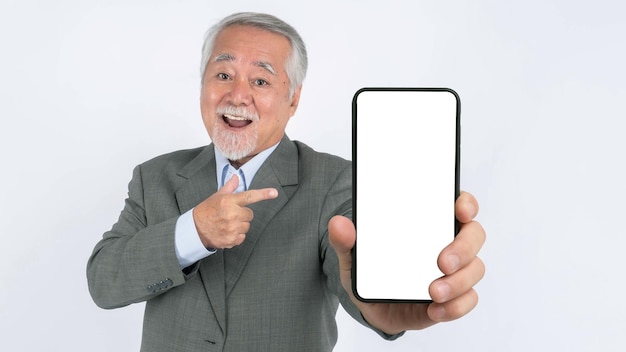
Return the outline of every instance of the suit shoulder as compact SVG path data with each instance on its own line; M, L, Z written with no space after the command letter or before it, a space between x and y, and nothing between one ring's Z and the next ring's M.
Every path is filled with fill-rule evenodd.
M334 170L338 172L351 167L351 161L345 159L338 156L327 153L317 151L302 142L294 141L299 153L300 163L303 167L309 168L309 172L327 172L330 170Z
M168 169L179 170L197 158L201 154L207 150L207 146L175 151L157 156L142 163L140 167L145 170L154 170L152 171Z
M316 163L324 163L344 167L350 166L352 162L343 158L339 156L327 153L317 151L305 144L299 141L294 141L298 150L301 159L312 161Z

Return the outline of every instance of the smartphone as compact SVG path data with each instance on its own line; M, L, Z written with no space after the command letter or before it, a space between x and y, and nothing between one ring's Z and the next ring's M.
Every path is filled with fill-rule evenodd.
M357 233L353 256L352 280L354 294L358 299L368 302L432 302L428 289L431 282L443 275L436 264L440 252L453 241L458 231L454 210L455 201L459 194L460 144L460 100L457 92L447 88L363 88L356 92L353 99L352 153L353 161L353 219Z

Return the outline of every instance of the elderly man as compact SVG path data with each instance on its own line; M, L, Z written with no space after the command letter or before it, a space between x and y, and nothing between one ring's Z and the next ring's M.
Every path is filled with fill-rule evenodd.
M95 247L87 268L89 287L94 301L103 308L115 308L146 300L141 351L330 351L337 340L335 315L339 302L353 318L389 340L409 329L419 329L463 316L477 304L477 295L472 288L482 277L485 268L477 255L485 236L481 226L473 220L479 206L471 195L463 192L456 203L456 216L462 224L459 236L440 254L439 265L445 275L431 284L432 304L364 304L353 297L350 280L351 250L355 242L355 229L351 221L351 163L343 159L314 151L302 143L290 140L285 134L286 125L297 108L307 65L306 49L299 35L291 26L270 15L251 13L230 15L209 30L203 49L202 66L201 114L212 144L198 149L179 151L158 157L136 167L129 188L129 194L119 220Z

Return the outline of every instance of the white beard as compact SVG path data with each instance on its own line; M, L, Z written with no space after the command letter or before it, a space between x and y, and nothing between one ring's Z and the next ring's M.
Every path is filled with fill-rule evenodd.
M216 115L220 117L224 114L229 114L239 116L244 116L253 121L251 125L247 126L244 131L237 132L233 132L226 129L224 123L221 118L217 118L213 127L212 135L214 136L213 141L215 145L226 158L233 161L242 159L248 156L252 155L257 146L258 136L258 129L257 127L258 115L249 112L245 109L229 106L217 108Z
M249 126L245 132L232 132L225 129L222 121L216 121L216 122L213 128L214 144L226 158L233 161L242 159L252 154L256 148L258 133L256 124Z

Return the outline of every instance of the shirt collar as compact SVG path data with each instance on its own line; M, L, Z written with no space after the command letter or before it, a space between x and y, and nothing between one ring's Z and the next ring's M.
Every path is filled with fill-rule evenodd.
M252 180L262 165L276 148L281 141L259 153L240 167L244 174L248 187L252 184ZM216 177L218 184L218 190L223 186L222 181L222 173L225 166L230 165L228 160L219 150L215 145Z

